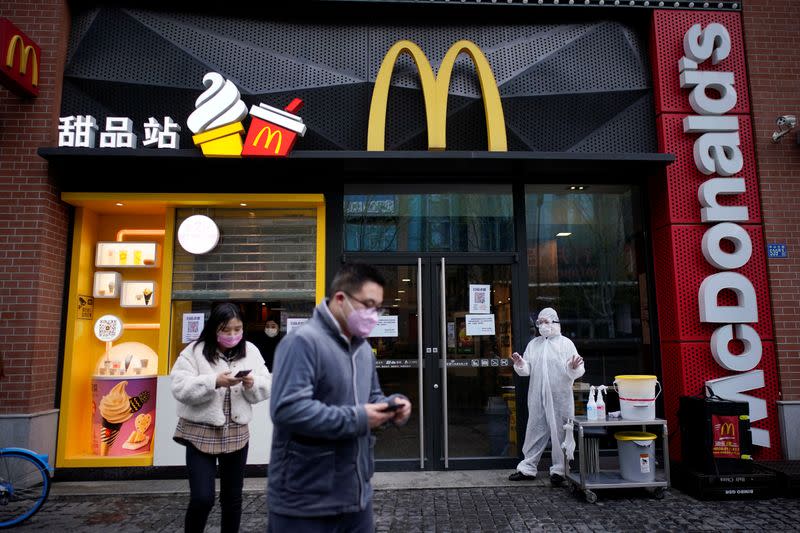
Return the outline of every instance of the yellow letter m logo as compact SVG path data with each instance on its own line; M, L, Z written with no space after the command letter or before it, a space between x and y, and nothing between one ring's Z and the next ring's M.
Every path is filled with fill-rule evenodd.
M415 43L405 40L394 44L386 54L380 68L375 82L369 116L367 151L385 151L385 130L388 94L393 71L400 54L405 53L409 54L415 63L419 73L426 111L429 150L446 150L446 123L447 103L451 77L456 58L463 52L469 55L475 66L481 89L485 112L489 151L507 151L507 142L503 111L496 82L489 64L481 50L472 41L462 40L454 43L447 52L441 64L437 77L423 51Z

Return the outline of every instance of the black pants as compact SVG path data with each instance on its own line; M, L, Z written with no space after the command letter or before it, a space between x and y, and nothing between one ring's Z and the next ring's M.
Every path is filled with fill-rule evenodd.
M193 445L186 443L186 462L189 474L190 490L190 500L185 519L185 532L190 533L200 533L204 531L208 516L215 503L215 482L217 459L219 462L221 519L221 533L238 533L241 517L243 480L248 448L248 444L240 450L228 454L210 455L197 450Z

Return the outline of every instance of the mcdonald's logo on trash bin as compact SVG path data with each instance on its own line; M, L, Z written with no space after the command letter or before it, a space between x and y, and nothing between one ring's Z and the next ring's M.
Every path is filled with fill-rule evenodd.
M507 141L503 110L497 85L490 65L484 54L476 44L467 40L461 40L453 44L446 53L439 69L438 76L434 74L430 63L421 48L409 40L403 40L394 44L385 55L375 82L369 115L367 151L385 151L385 131L388 95L393 70L400 55L405 52L410 55L415 63L419 74L426 112L428 139L428 149L432 151L446 150L446 125L447 103L451 77L455 61L462 52L468 54L475 66L481 88L486 120L488 143L488 151L507 152Z
M2 52L0 68L0 83L16 94L25 97L29 96L34 97L39 94L39 63L41 55L40 47L11 22L5 18L0 17L0 48Z
M720 436L722 437L726 436L735 437L735 428L733 423L722 423L720 430Z

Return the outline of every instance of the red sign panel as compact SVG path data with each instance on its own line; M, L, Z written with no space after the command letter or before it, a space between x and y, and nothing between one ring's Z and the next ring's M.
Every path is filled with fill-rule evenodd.
M285 157L292 149L297 139L297 133L261 119L253 116L248 131L242 152L242 157Z
M711 381L717 395L746 396L750 405L751 435L758 459L767 460L781 457L775 402L779 391L773 341L772 318L759 192L744 55L741 14L657 9L653 14L651 46L655 98L660 151L676 155L676 160L653 185L651 198L656 294L658 303L666 412L677 405L680 395L697 395ZM739 434L733 440L728 432L738 433L738 420L733 416L733 429L723 420L714 423L714 456L740 458ZM735 331L736 344L723 342L727 330ZM741 236L739 249L725 240L732 236ZM677 439L670 445L680 460L680 447ZM705 290L715 284L725 285L713 293ZM737 257L737 261L718 260L720 256ZM671 424L677 421L675 415L668 415ZM733 310L747 311L737 316ZM715 242L716 234L726 233Z
M0 83L19 96L28 97L36 97L39 92L39 78L41 55L41 48L23 32L7 19L0 17Z
M738 430L739 424L738 416L732 416L712 415L713 444L712 449L713 456L720 459L725 458L739 459L741 455L740 435Z

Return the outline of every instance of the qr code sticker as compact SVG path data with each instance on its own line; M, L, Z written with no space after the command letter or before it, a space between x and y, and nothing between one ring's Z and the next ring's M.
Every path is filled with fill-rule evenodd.
M106 319L102 318L98 320L97 328L98 336L104 339L113 339L117 337L119 333L119 329L120 324L119 320L113 319Z

